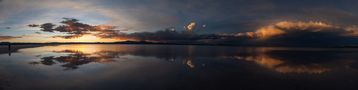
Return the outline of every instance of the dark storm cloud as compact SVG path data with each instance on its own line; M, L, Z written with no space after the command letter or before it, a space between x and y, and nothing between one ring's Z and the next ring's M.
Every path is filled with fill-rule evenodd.
M32 27L39 27L41 25L34 24L30 24L27 26Z
M96 35L96 36L104 38L111 38L126 39L139 40L160 41L166 42L171 41L195 41L209 39L219 39L224 36L222 36L214 34L195 34L190 32L184 31L174 31L166 29L167 30L161 30L154 32L139 32L127 34L125 33L114 33L100 34Z
M180 40L195 41L205 39L219 39L218 35L201 35L195 34L193 30L200 30L203 26L199 27L195 26L195 22L190 23L187 27L187 31L178 31L174 29L176 28L168 28L164 30L160 30L155 32L147 32L125 33L119 31L121 30L115 30L116 26L98 25L91 25L79 22L79 20L71 18L65 18L63 19L65 20L60 22L64 25L57 25L50 23L40 24L42 25L33 24L27 25L30 27L41 27L40 31L54 33L59 32L67 35L57 35L52 37L56 38L60 38L69 39L82 37L84 35L91 35L96 36L101 38L120 39L142 40L159 41Z
M91 25L82 23L78 20L73 18L63 18L64 20L60 22L63 25L58 25L58 26L52 23L45 23L40 25L34 24L30 24L27 26L32 27L38 27L42 28L39 30L43 32L48 32L53 33L58 32L63 33L68 35L64 35L52 36L55 38L62 38L69 39L82 37L84 35L89 35L96 34L94 35L101 34L116 34L116 31L118 30L112 30L116 28L115 26L98 25L96 26Z

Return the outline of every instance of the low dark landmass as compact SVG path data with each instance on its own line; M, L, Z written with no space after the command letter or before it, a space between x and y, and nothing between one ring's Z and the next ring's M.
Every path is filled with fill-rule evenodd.
M222 46L250 46L248 45L244 45L230 44L219 44L203 43L171 43L155 42L139 41L125 41L121 42L56 42L40 43L28 43L24 42L18 43L19 42L13 43L4 42L0 43L0 45L5 46L10 45L8 44L15 45L53 45L70 44L151 44L168 45L205 45ZM250 45L251 46L258 46L256 45Z
M239 44L221 43L201 43L193 42L177 43L173 43L157 42L139 41L124 41L120 42L57 42L39 43L28 43L24 42L18 43L19 42L14 43L4 42L0 42L0 49L3 50L7 49L8 45L22 45L22 46L17 48L15 47L11 49L15 49L15 50L22 47L37 46L49 45L53 45L72 44L138 44L140 45L145 44L164 45L195 45L214 46L239 46L246 47L244 46L255 47L308 47L327 48L358 48L358 44L356 45L324 45L306 44L295 45L287 44L275 44L269 43L251 44Z

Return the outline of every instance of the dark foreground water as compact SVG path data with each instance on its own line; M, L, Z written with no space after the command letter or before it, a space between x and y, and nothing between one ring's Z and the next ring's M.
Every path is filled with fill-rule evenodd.
M29 90L40 90L69 89L73 90L86 89L111 90L109 89L134 90L142 89L159 90L165 89L168 90L185 90L189 89L200 90L222 90L226 89L235 90L251 90L255 89L264 90L273 90L277 89L288 90L296 89L303 90L311 89L315 90L322 89L353 90L358 90L358 49L346 48L347 49L337 48L303 48L241 47L203 46L186 46L164 45L92 45L70 45L46 46L20 49L15 52L0 54L0 89L11 90L16 90L20 89Z

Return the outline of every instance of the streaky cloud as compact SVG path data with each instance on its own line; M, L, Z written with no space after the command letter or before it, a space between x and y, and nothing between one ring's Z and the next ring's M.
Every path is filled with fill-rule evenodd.
M19 38L21 38L21 36L0 36L0 41L5 40L9 40Z

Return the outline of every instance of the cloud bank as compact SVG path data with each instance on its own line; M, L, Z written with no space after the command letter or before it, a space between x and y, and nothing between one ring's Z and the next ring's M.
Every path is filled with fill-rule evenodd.
M68 39L77 38L81 37L85 35L89 35L102 36L102 38L106 38L106 36L111 36L111 34L117 34L116 32L119 30L113 30L117 27L113 26L101 25L92 25L86 24L79 22L79 20L72 18L63 18L64 20L60 22L63 25L56 25L52 23L45 23L40 25L34 24L30 24L27 26L32 27L37 27L41 28L40 31L44 32L48 32L53 33L57 32L67 34L65 35L57 35L52 37L57 38L63 38Z
M313 44L311 45L318 44L323 44L321 45L328 44L338 45L341 44L356 44L358 39L358 28L355 26L343 26L330 24L323 22L318 22L310 21L306 22L300 21L281 21L276 23L261 27L255 31L253 32L238 33L234 36L241 37L246 37L251 38L256 40L256 41L269 43L274 44L287 44L292 45Z
M189 23L188 28L188 29L180 31L177 31L175 27L171 27L164 30L160 30L155 32L144 32L126 33L120 32L123 30L116 30L117 26L101 25L91 25L79 22L79 20L71 18L64 18L64 20L60 22L63 25L56 25L52 23L45 23L40 25L36 24L30 24L27 26L32 27L39 27L42 32L56 33L60 33L65 35L56 35L52 37L55 38L59 38L70 39L77 38L81 37L85 35L90 35L95 36L100 38L119 39L137 40L144 41L161 41L165 42L171 40L182 40L193 41L210 38L210 36L217 36L215 35L202 35L194 34L193 31L196 30L195 27L195 22L193 22Z
M102 38L124 40L150 41L153 42L177 43L192 44L199 44L203 43L208 44L222 44L245 45L328 45L335 45L352 44L356 44L358 39L358 27L354 26L347 26L330 24L325 22L313 21L281 21L263 26L252 32L223 33L199 34L194 31L200 31L206 26L199 27L196 22L190 22L189 24L185 25L185 29L181 30L177 30L174 26L163 30L159 30L155 32L143 32L125 33L120 30L116 30L117 26L103 25L92 25L79 22L79 20L71 18L64 18L64 20L60 22L63 25L57 25L50 23L45 23L40 25L34 24L27 25L30 27L39 27L41 32L60 33L65 35L56 35L52 38L59 38L70 39L77 38L81 37L85 35L90 35Z

